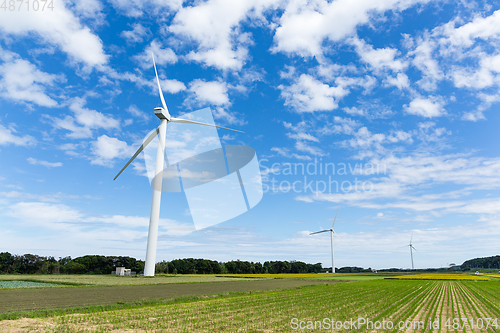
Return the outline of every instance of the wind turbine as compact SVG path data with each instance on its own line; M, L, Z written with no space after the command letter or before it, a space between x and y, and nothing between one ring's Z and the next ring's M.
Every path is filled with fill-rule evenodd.
M230 130L243 133L244 132L220 126L184 119L172 117L169 113L161 88L154 59L154 54L152 54L154 66L162 107L154 107L154 113L160 120L160 124L158 128L152 132L132 157L114 178L114 181L133 161L158 134L159 140L157 151L155 169L155 176L163 171L164 165L164 159L166 135L167 124L171 122L176 123L184 123L208 126ZM153 191L148 236L144 276L154 276L155 271L156 255L158 232L158 226L160 210L162 181L162 177L154 177Z
M414 246L413 247L412 242L413 232L411 236L410 242L408 245L404 246L404 247L408 246L410 249L411 259L412 267L412 271L414 268L413 255L412 250L414 250L418 252Z
M326 230L322 230L317 232L310 233L310 235L317 234L325 232L330 232L331 238L331 243L332 263L332 273L335 273L334 256L334 249L333 234L335 233L336 236L341 240L343 244L347 246L340 237L333 229L336 219L338 213L338 209L337 211L331 228Z

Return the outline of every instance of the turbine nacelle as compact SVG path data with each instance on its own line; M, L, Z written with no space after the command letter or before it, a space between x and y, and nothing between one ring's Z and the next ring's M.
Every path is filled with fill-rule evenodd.
M165 119L168 121L172 120L171 119L171 117L168 111L161 107L157 107L153 109L156 116L160 119Z

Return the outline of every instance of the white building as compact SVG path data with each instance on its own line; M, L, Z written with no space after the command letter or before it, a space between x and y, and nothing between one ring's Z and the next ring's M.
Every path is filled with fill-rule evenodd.
M131 269L127 269L124 267L116 267L116 272L111 272L119 276L131 276Z

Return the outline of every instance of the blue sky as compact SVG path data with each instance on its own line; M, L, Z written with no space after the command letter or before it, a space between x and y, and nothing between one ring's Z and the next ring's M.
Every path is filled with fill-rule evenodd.
M500 13L498 3L477 1L356 0L316 1L287 0L129 1L53 1L53 10L0 9L0 251L74 257L87 254L126 255L144 259L152 191L140 160L113 182L114 177L150 131L160 124L152 109L160 105L150 54L154 52L166 101L173 117L210 106L217 125L240 129L246 134L217 130L224 144L253 146L260 161L265 192L262 201L247 213L212 227L195 231L184 193L163 193L157 261L191 257L219 260L298 260L330 266L328 234L309 236L310 232L329 227L338 208L336 230L347 246L336 240L336 266L410 267L409 250L404 248L413 233L416 267L436 267L500 253L500 154L498 129L500 93ZM328 173L317 171L328 166Z

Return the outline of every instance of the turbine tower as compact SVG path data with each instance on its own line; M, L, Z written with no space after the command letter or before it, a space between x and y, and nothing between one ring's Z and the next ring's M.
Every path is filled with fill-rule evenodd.
M123 172L146 147L158 134L159 140L157 151L155 169L155 176L162 172L164 167L164 161L166 134L167 125L169 122L178 123L184 123L208 126L230 130L243 133L244 132L224 127L199 122L185 119L175 118L170 115L163 95L158 76L154 59L154 54L152 54L154 67L162 106L154 108L154 113L160 120L160 124L158 128L152 132L132 157L114 178L114 180ZM158 234L158 225L160 212L162 177L154 177L153 191L148 236L144 276L154 276L155 272L156 254Z
M332 264L332 273L335 273L334 254L334 249L333 234L335 233L336 236L341 240L343 244L347 246L340 237L334 230L333 228L335 223L338 212L338 209L337 211L331 228L326 230L322 230L317 232L310 233L310 235L317 234L325 232L330 232L331 240L331 244Z

